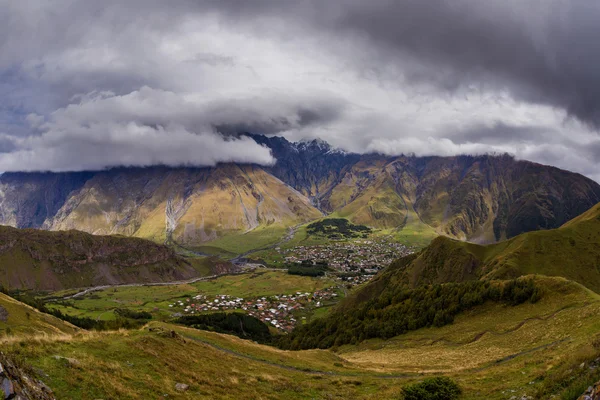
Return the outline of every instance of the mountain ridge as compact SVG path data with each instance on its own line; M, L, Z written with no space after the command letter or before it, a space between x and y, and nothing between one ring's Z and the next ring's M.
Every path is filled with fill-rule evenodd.
M600 185L578 174L502 155L431 157L364 155L334 151L327 143L312 141L294 144L284 138L248 134L258 143L270 148L278 163L272 166L222 164L212 167L182 167L114 168L106 171L61 173L6 173L0 176L0 224L23 228L41 228L49 230L75 229L96 234L120 234L145 238L162 243L171 240L190 246L200 246L216 240L260 231L273 236L272 242L290 227L300 225L327 215L346 218L353 222L392 231L426 228L448 237L485 243L498 241L531 230L556 228L600 201Z
M31 229L20 229L3 226L0 230L0 284L7 290L22 289L53 291L64 289L127 283L149 283L175 281L198 277L200 273L192 263L176 255L173 249L139 238L108 236L99 236L73 230L56 232Z

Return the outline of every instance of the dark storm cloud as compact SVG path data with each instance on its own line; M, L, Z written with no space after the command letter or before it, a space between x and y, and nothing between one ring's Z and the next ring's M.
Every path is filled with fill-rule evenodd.
M282 26L289 31L293 27L305 30L305 35L312 35L311 30L316 29L323 33L365 40L364 47L352 49L364 68L384 73L394 71L403 77L405 81L431 84L442 90L455 91L470 85L508 89L516 97L526 101L553 105L564 109L572 115L596 127L600 127L600 51L598 45L600 34L600 2L593 0L427 0L375 0L367 1L357 0L284 2L263 0L247 2L225 0L202 2L203 6L217 11L241 24L253 24L253 18L281 19L289 23ZM364 58L364 52L373 56Z
M98 35L132 41L132 49L148 38L131 39L137 27L151 27L154 32L169 31L182 21L211 12L220 17L228 27L241 30L248 29L268 35L275 32L285 39L300 35L322 37L323 46L327 46L327 36L364 40L363 46L345 46L343 50L355 54L362 67L375 71L397 71L407 83L416 82L434 85L440 89L454 91L472 85L504 87L519 99L558 106L585 122L600 127L600 53L597 42L600 35L600 2L592 0L430 0L426 1L412 0L334 0L330 1L310 0L292 2L276 0L208 0L200 1L182 0L171 2L133 0L122 4L110 1L100 2L64 1L65 8L59 13L53 13L50 5L26 0L23 6L8 3L8 10L14 10L17 17L8 12L0 18L0 55L0 61L8 62L16 56L23 57L85 40L95 28ZM118 80L119 71L115 71L112 79L104 72L99 76L81 77L97 89L120 87L126 90L139 84L140 76L120 70L127 80ZM198 54L198 61L212 63L231 63L231 57ZM65 34L55 34L56 26L69 26ZM32 31L39 34L33 42L26 38ZM95 27L93 20L106 21L102 27ZM82 83L75 81L78 90L82 90ZM146 80L155 81L150 75Z
M531 142L535 143L546 142L553 142L555 139L560 141L560 136L559 132L549 127L537 126L513 126L502 122L498 122L490 126L479 124L463 130L453 131L450 128L448 134L456 144L475 143L480 143L494 145L500 145L510 143Z
M268 150L245 142L232 145L216 133L250 132L285 135L291 138L320 137L352 151L378 151L396 155L409 150L421 154L455 154L459 152L511 151L519 156L552 163L592 175L600 161L594 148L600 121L600 52L596 43L600 33L600 2L589 0L250 0L152 0L106 1L62 0L51 2L36 0L0 0L0 129L6 143L1 143L0 170L21 168L23 158L32 164L26 168L63 170L161 162L210 165L221 160L272 163ZM102 158L95 146L111 157Z

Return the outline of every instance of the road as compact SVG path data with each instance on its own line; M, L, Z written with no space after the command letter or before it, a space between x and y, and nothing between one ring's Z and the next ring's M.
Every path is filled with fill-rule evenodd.
M145 283L120 284L114 285L103 285L87 288L81 288L80 291L75 294L62 297L50 298L46 301L51 301L66 300L80 297L93 292L107 289L129 287L158 286L165 286L189 284L195 283L201 281L211 280L220 277L230 275L237 275L245 273L249 271L248 267L245 271L242 266L242 270L239 272L200 277L187 280L163 282ZM263 266L261 267L252 267L251 270L266 271L285 271L280 268L268 268Z
M165 286L185 284L189 284L201 281L214 279L218 277L224 275L212 275L210 276L200 277L187 280L166 282L144 283L127 284L109 285L104 285L83 289L75 294L67 296L56 298L48 299L48 301L66 300L75 298L80 297L93 292L108 289L114 288L131 287L154 286Z

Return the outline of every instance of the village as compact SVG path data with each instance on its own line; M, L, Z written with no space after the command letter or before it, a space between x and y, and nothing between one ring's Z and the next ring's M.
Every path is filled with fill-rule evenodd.
M183 300L179 300L168 307L182 310L174 315L176 316L221 311L243 311L271 326L282 331L289 332L306 317L301 315L315 309L335 302L338 295L334 286L310 293L306 292L297 292L293 294L286 294L245 299L228 295L205 296L201 294Z
M315 264L321 264L326 263L329 268L338 273L357 273L372 276L396 259L413 253L412 249L400 243L389 241L384 238L360 240L311 246L299 246L289 249L275 248L284 258L287 263L300 263L309 261Z
M174 316L189 315L211 312L242 311L281 331L289 332L296 326L304 321L311 312L318 308L331 305L339 300L338 288L350 289L355 286L363 284L370 280L382 269L398 258L413 253L412 249L402 244L378 238L311 246L299 246L289 249L276 248L288 264L326 264L331 272L328 276L338 282L338 286L334 286L313 292L297 292L293 294L245 298L222 294L214 296L198 295L174 302L168 306L177 311ZM258 268L253 265L253 270Z

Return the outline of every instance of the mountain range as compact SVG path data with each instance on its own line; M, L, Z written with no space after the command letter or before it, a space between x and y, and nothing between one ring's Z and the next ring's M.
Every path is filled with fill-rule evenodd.
M208 168L177 167L121 168L93 172L35 173L5 173L0 176L0 224L21 228L40 228L53 231L75 229L94 234L118 234L144 238L159 242L172 240L180 244L197 246L252 232L271 232L276 236L284 235L287 229L329 215L346 218L353 222L391 231L422 229L457 239L483 243L489 243L510 238L527 231L556 228L600 202L600 185L582 175L502 155L440 157L388 156L377 154L358 155L340 151L319 140L294 143L283 138L246 134L259 143L270 148L277 161L273 166L222 164Z

